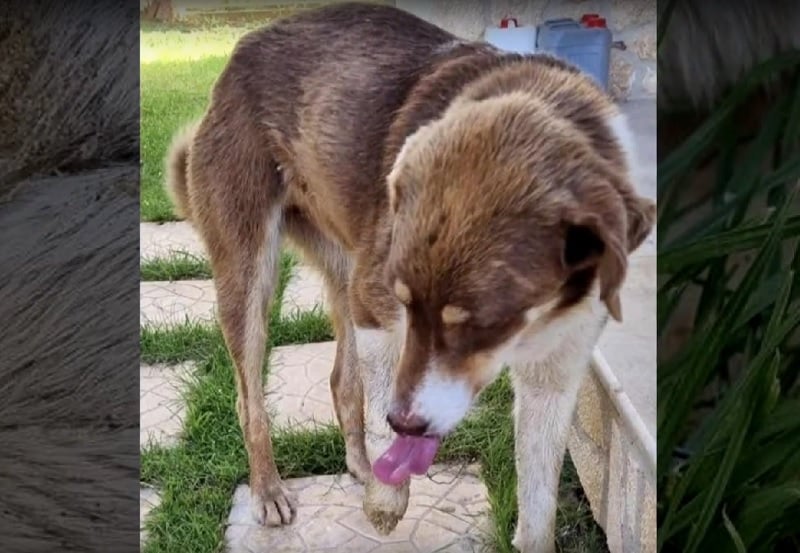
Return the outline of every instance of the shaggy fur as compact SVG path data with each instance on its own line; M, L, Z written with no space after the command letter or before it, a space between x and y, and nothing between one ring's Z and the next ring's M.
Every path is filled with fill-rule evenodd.
M3 550L11 552L92 551L138 551L138 246L138 15L135 4L118 2L70 3L52 2L6 2L0 17L0 184L0 316L4 329L0 334L0 490L0 524Z

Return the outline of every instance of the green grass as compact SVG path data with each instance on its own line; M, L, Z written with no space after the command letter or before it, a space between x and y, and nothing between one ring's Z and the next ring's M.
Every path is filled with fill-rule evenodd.
M140 266L140 280L145 281L201 280L212 278L211 269L207 260L188 253L179 253L167 258L160 258L144 261Z
M236 485L246 480L248 470L246 456L236 414L234 372L219 328L188 324L168 330L141 329L141 358L144 363L175 363L194 360L198 371L187 384L185 398L187 407L183 435L177 445L169 448L150 446L143 449L141 460L141 481L158 487L163 500L146 522L149 536L145 549L147 553L183 553L187 551L206 553L221 551L225 521ZM163 189L163 158L174 131L203 113L209 92L237 38L256 24L251 22L234 26L221 24L202 27L168 27L146 23L142 28L142 160L141 219L147 221L167 221L176 219ZM512 390L505 375L482 395L477 411L443 445L437 461L455 463L480 461L492 511L492 549L498 552L510 553L516 514L516 483L511 412ZM344 444L338 429L330 425L311 431L278 432L274 437L276 461L284 478L344 472ZM562 553L606 552L604 535L595 523L571 462L567 457L562 477L556 536ZM280 312L281 297L294 263L292 256L284 255L279 292L269 319L269 347L331 340L332 331L329 319L319 311L286 315ZM206 262L185 254L168 259L145 261L141 268L141 280L174 280L208 278L211 274Z
M794 87L775 99L755 139L743 152L733 148L733 114L747 98L747 93L770 75L787 68L800 69L800 52L765 62L742 81L698 131L659 165L659 269L658 316L660 337L676 313L677 301L691 291L700 295L694 314L694 331L683 348L670 358L662 357L658 365L658 543L660 552L762 552L800 550L800 403L800 250L800 216L796 194L800 183L800 79L794 79ZM678 191L685 190L686 178L708 152L718 155L719 173L713 196L706 204L688 209L677 204ZM756 208L765 197L772 209ZM751 256L748 263L736 258L745 252Z
M258 25L254 23L234 26L220 25L197 28L176 28L150 24L142 27L140 48L141 72L141 219L145 221L171 221L176 219L169 201L163 189L165 154L174 133L187 124L201 117L207 106L211 89L222 70L233 47L240 36Z

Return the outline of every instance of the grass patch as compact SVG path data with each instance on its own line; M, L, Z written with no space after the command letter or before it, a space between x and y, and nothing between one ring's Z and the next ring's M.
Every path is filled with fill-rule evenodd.
M206 108L211 88L225 65L227 57L221 56L192 61L155 62L141 66L141 172L140 210L142 221L160 222L177 220L169 200L163 188L164 178L164 159L173 135L185 125L199 118Z
M140 280L145 281L166 281L189 280L203 280L212 278L211 268L207 260L188 253L180 253L168 258L147 260L140 264Z
M158 258L146 260L140 264L140 281L166 281L189 280L205 280L213 278L209 262L201 257L184 252L175 254L168 258ZM281 255L281 272L291 272L297 263L296 259L289 251L283 251Z
M143 25L140 34L141 82L141 220L158 222L176 220L171 204L163 190L164 174L164 159L169 144L176 131L200 117L207 106L211 89L223 69L236 42L240 37L261 23L253 22L248 24L221 24L187 28L150 24Z

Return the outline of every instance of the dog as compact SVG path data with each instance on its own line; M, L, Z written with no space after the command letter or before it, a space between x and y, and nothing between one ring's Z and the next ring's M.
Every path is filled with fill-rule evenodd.
M365 484L364 512L377 531L388 535L407 511L410 475L426 473L441 441L467 413L479 393L509 365L515 390L516 452L520 514L513 544L524 552L553 551L557 486L576 397L594 346L608 318L621 319L619 292L625 278L628 255L642 243L655 224L655 204L637 194L631 182L633 139L618 108L598 85L571 65L549 56L504 53L482 42L467 42L406 12L387 6L347 3L306 11L247 34L239 41L214 88L203 119L176 135L167 158L168 190L179 214L191 221L208 250L217 292L219 320L236 370L239 416L249 459L253 514L260 524L291 524L296 505L282 484L273 458L269 422L263 403L262 367L265 345L265 316L275 289L281 239L288 238L323 275L338 346L330 382L338 422L345 437L347 469Z

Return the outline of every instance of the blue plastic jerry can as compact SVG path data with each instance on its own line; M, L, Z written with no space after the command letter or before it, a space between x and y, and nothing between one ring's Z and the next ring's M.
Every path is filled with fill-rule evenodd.
M610 62L610 53L612 45L612 34L606 26L605 19L596 14L587 14L582 17L581 22L568 18L548 20L539 26L537 32L537 51L546 52L571 63L593 77L606 90L608 89Z

